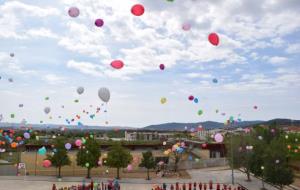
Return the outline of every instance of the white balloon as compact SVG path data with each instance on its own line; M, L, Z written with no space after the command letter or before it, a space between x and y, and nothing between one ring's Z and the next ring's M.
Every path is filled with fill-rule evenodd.
M100 88L98 92L98 95L101 100L107 103L110 99L110 93L109 89L108 89L104 87L102 88Z
M78 87L77 89L77 93L80 95L84 92L84 88L82 87Z
M45 106L44 111L46 114L50 113L51 110L50 107L46 107Z

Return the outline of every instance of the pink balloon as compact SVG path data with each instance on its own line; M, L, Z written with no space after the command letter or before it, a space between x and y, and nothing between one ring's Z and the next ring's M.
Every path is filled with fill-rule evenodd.
M120 69L123 68L124 64L121 60L115 60L111 62L111 66L116 69Z
M191 95L187 98L191 101L193 101L194 100L194 96Z
M214 137L215 141L219 143L223 142L224 138L222 135L223 134L217 133Z
M136 16L140 16L143 15L145 10L143 5L139 4L135 4L137 5L132 6L131 11L132 14Z
M185 31L189 31L191 29L191 25L189 23L185 23L182 25L182 29Z
M75 142L75 144L78 148L79 147L82 145L82 141L79 139L78 138Z
M132 171L133 168L131 164L130 163L127 167L128 172L129 171Z
M68 13L70 17L78 17L80 13L79 9L76 7L71 7L70 9L69 7Z
M95 21L95 25L98 27L102 27L104 24L104 23L103 19L96 19Z
M50 160L45 160L42 162L42 166L46 168L49 168L52 164Z
M164 64L160 64L159 66L160 70L164 70L165 69L165 65Z
M215 33L211 33L210 35L209 33L208 39L211 44L217 46L219 43L219 38L217 34Z

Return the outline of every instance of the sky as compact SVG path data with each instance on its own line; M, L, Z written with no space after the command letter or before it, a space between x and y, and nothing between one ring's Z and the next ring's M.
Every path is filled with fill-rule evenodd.
M276 118L300 119L300 63L300 15L300 0L175 0L171 2L164 0L77 0L0 0L0 105L1 122L53 123L67 125L66 120L76 119L72 124L121 126L143 127L147 125L170 122L199 122L209 120L223 122L231 116L245 120L266 120ZM107 105L99 99L97 90L103 86L110 90L111 98ZM136 4L143 4L146 13L139 17L131 14L131 7ZM214 46L208 42L208 35L213 32L217 33L220 39L219 46ZM118 71L109 65L114 60L122 60L125 66ZM68 16L69 7L77 7L81 14L75 18ZM97 27L93 24L98 17L104 20L104 27ZM191 94L200 101L195 103L187 99ZM190 24L191 28L188 32L182 29L183 24ZM80 95L75 90L80 86L84 87L84 93ZM168 100L164 105L159 102L162 96ZM49 114L44 113L45 106L52 108ZM91 118L98 106L102 110ZM165 64L165 70L158 69L160 64ZM202 110L203 114L198 116L198 110ZM219 83L211 82L215 77ZM8 82L9 77L14 82ZM90 114L83 113L84 109ZM14 119L9 116L15 114Z

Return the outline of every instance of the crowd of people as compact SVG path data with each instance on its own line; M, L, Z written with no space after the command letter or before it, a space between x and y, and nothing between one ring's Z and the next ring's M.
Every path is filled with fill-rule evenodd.
M150 190L248 190L244 187L239 185L237 186L217 183L215 184L211 181L208 183L196 183L198 182L191 183L193 182L185 183L178 183L166 185L168 184L164 183L161 185L156 185L158 184L153 185L152 189ZM87 184L83 180L82 184L76 185L78 186L65 187L57 188L55 184L53 184L52 190L121 190L120 185L117 179L113 179L115 180L109 180L108 183L103 183L105 182L99 183L95 182L91 181L91 182Z
M226 184L219 184L221 183L213 184L211 180L209 183L196 183L198 182L191 183L193 182L185 183L181 183L170 184L168 189L168 185L165 183L164 182L161 186L157 185L153 185L155 186L151 189L153 190L246 190L246 188L242 186L233 186Z

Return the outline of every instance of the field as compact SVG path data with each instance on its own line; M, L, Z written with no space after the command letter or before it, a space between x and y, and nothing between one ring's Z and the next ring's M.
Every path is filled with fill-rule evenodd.
M38 155L34 152L22 152L21 155L21 162L26 163L26 172L30 175L34 175L53 176L57 175L57 169L53 167L47 168L42 167L42 162L46 157L42 155ZM132 178L146 178L146 174L145 170L138 167L141 160L142 151L132 151L131 153L133 157L133 164L132 162L133 170L128 172L126 168L122 169L120 173L121 177ZM76 165L76 151L69 152L69 156L72 162L70 166L63 166L61 172L62 176L85 176L87 171L86 169ZM93 168L91 172L92 176L103 177L114 177L116 174L116 169L112 168L109 168L105 166L102 166L97 168ZM184 171L180 171L180 177L189 179L189 175ZM154 156L162 156L162 151L153 151ZM157 177L154 171L151 171L150 175L152 179ZM167 177L173 178L178 176L177 175L170 173ZM102 152L101 158L106 156L107 152ZM21 174L24 175L25 171L20 169ZM105 171L108 170L108 173ZM36 165L35 163L36 160Z

